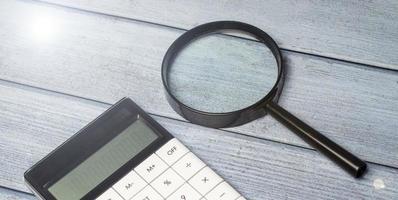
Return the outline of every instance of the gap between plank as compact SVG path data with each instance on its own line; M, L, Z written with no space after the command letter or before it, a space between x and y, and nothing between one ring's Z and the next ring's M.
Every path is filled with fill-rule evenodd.
M65 96L81 100L83 100L99 104L107 105L108 106L112 106L113 104L89 98L79 96L67 93L49 89L39 87L26 84L0 78L0 82L3 82L11 84L20 86L24 88L30 88L36 90L45 91L43 92L53 93L61 96ZM247 134L221 129L217 129L228 133L244 136L251 138L256 139L273 142L299 148L313 151L317 151L314 149L310 148L293 144L281 142L282 141L277 141L259 137L258 136L246 135ZM185 123L189 123L193 124L191 122L178 119L149 112L146 112L150 115L153 116L167 119ZM395 169L396 168L391 166L391 167Z
M0 82L9 83L9 84L19 86L23 88L21 89L26 89L28 88L45 92L49 93L53 93L61 96L68 97L76 99L83 100L90 102L109 106L113 105L113 104L89 98L83 97L54 90L39 87L26 84L13 81L4 79L0 79ZM255 139L266 141L289 146L312 151L318 151L312 148L301 146L280 141L263 138L256 136L249 135L242 133L228 130L220 129L216 129L230 134L234 134L250 138ZM184 123L189 123L193 124L191 122L166 116L161 115L148 112L147 112L149 115L167 119ZM377 163L371 161L365 160L367 163L375 165L381 166L392 169L398 169L398 167Z
M88 14L99 15L112 18L121 19L128 21L131 21L158 26L165 28L176 30L184 31L185 32L189 30L187 29L181 28L179 27L162 24L159 23L142 20L111 14L95 11L69 6L64 5L50 2L46 2L39 0L21 0L19 1L29 2L46 6L63 9L68 9L80 12L81 13ZM398 71L398 70L385 67L358 62L340 58L326 56L321 54L316 54L312 53L304 52L282 48L279 49L281 50L306 55L323 58L332 60L336 61L345 62L351 64L359 65L367 67L378 68L390 71L394 71L394 72ZM259 41L253 39L236 36L232 35L227 35L232 37L250 41L259 42ZM223 34L221 35L225 35L227 34Z
M24 194L34 197L36 196L32 193L27 192L19 190L12 188L7 187L2 185L0 185L0 189L8 190L18 193L20 193Z

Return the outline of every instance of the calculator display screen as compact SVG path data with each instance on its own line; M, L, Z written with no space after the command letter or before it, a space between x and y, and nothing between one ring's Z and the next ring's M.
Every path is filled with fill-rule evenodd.
M141 120L138 119L128 127L115 137L103 146L72 170L59 180L49 187L49 191L57 200L74 200L80 199L108 177L111 175L149 145L156 140L159 136Z

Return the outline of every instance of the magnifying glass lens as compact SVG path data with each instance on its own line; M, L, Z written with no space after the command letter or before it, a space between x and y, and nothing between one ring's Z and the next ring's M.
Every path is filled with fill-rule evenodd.
M259 101L267 95L275 84L278 77L278 69L276 60L270 49L262 43L252 40L227 35L217 34L209 34L193 41L183 48L176 56L169 68L167 77L170 91L180 102L188 106L197 110L212 113L224 113L231 112L243 109L252 105Z

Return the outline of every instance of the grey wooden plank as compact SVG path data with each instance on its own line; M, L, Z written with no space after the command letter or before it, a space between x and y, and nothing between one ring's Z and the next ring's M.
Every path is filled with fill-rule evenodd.
M0 187L0 199L5 200L33 200L38 199L31 195L24 193L12 190L6 188Z
M221 130L206 128L188 123L160 117L154 118L170 131L242 193L250 199L358 199L393 199L398 197L398 169L370 164L368 173L361 179L355 179L351 177L315 151L241 135L231 133ZM23 172L29 167L106 109L109 105L90 101L5 82L0 80L0 144L0 159L2 163L0 170L0 185L10 188L28 192L22 182Z
M170 107L165 100L160 75L160 64L167 47L183 32L157 26L106 17L36 5L25 2L1 1L4 6L0 6L0 35L3 41L0 45L0 78L13 81L111 103L125 96L130 96L149 112L158 115L181 119ZM294 53L284 52L288 73L286 85L280 103L294 114L308 122L329 137L356 154L371 162L398 167L398 135L394 133L398 126L398 72L373 68ZM254 122L230 130L245 134L291 144L309 147L305 143L274 120L268 116ZM36 13L48 13L63 29L49 41L33 40L31 30L25 25L21 25L21 21L29 22L36 17Z
M253 24L263 29L276 39L281 47L287 49L346 60L393 69L398 69L397 44L398 46L398 2L394 0L382 1L312 1L308 0L304 1L291 0L287 1L265 1L259 0L242 1L238 0L228 1L220 1L204 0L200 1L172 0L161 1L153 0L137 0L133 1L123 0L112 1L106 0L93 1L87 0L76 1L66 0L43 0L45 1L67 6L157 23L187 29L206 22L221 20L237 20Z

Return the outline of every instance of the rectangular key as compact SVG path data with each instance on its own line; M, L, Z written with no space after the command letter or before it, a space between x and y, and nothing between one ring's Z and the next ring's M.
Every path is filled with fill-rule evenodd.
M174 138L160 148L156 153L160 158L164 160L167 164L171 166L173 164L185 154L190 151L181 143L176 139Z
M163 199L158 192L157 192L149 185L147 186L135 196L130 200L163 200Z
M150 182L152 181L158 176L165 171L168 167L168 165L155 154L153 154L141 163L134 169L145 181Z
M168 170L154 180L150 185L157 191L165 198L166 198L180 187L184 182L184 180L175 172L170 167Z
M194 175L198 172L204 167L206 166L200 159L193 154L194 153L189 152L179 160L171 167L186 180L188 180Z
M168 198L166 199L169 200L199 200L202 196L193 188L190 185L186 183L182 186Z
M218 175L211 169L209 167L205 167L194 176L188 181L191 185L203 195L205 195L209 192L216 186L221 182L223 181L221 177Z
M144 188L147 184L136 172L132 171L129 173L120 180L117 183L113 185L113 188L125 199L129 199L139 192L140 190Z
M222 183L218 185L211 191L206 195L206 199L217 200L233 200L237 199L240 195L238 192L227 183L226 182L222 182Z

